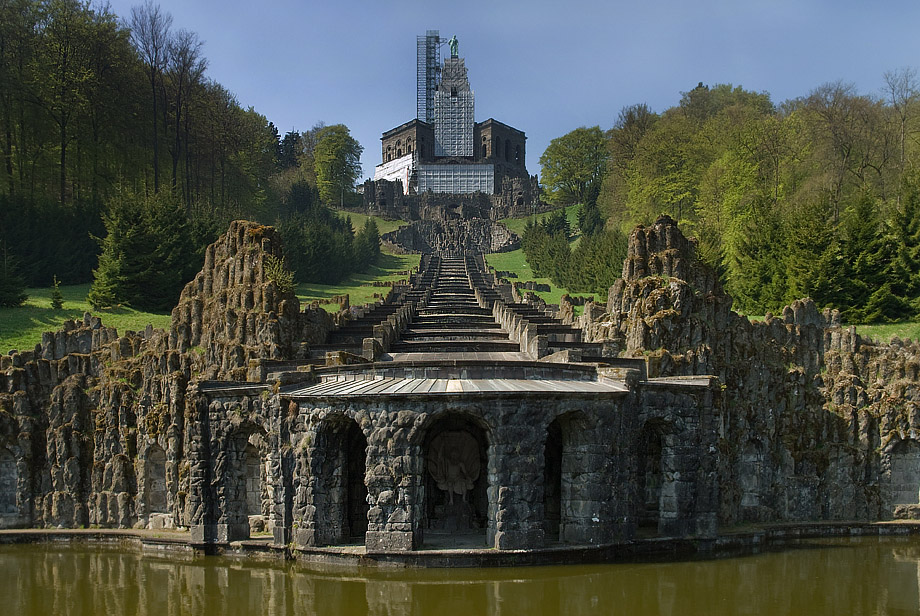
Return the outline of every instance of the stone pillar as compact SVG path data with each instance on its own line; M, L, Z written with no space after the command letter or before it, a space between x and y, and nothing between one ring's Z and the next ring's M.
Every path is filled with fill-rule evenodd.
M216 529L213 518L213 503L211 487L210 450L210 427L207 398L202 394L198 394L194 385L186 399L186 427L185 432L187 457L189 462L189 491L186 503L186 516L190 530L190 543L197 544L214 542L216 535Z
M367 552L396 552L416 549L422 543L422 514L419 496L422 484L422 464L420 446L410 442L409 435L418 415L408 410L389 414L393 421L385 422L379 416L375 422L376 428L368 438L366 478L370 508L368 515L368 529L365 540Z
M542 453L544 445L543 435L533 429L533 425L522 425L516 422L505 422L495 427L488 457L489 461L489 508L487 536L487 544L495 548L504 550L542 547L545 542L543 523L544 514L543 499Z

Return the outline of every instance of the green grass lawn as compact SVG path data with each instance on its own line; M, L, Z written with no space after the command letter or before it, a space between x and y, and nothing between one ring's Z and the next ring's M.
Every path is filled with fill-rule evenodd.
M517 273L517 278L508 280L520 282L533 281L538 283L550 285L551 291L547 292L534 292L548 304L558 304L562 295L569 292L565 289L554 285L549 278L535 276L526 260L522 248L511 252L487 254L485 258L488 264L497 270ZM585 296L590 296L590 293L577 293L574 295ZM576 312L580 312L580 307L576 307Z
M0 352L5 353L12 349L23 350L30 350L41 341L41 336L43 332L60 330L64 320L82 319L84 312L90 312L101 317L104 325L116 328L121 335L127 330L142 331L148 323L159 328L168 328L170 321L170 315L143 312L128 308L100 311L93 310L86 300L90 284L60 286L64 302L63 310L54 310L50 307L51 301L51 287L27 289L28 298L23 306L15 308L0 308Z
M382 253L376 265L372 266L368 272L355 274L334 285L327 285L304 283L297 285L295 292L303 305L315 301L319 301L322 308L333 312L338 310L338 305L324 301L336 295L349 294L350 305L360 305L373 302L375 293L384 295L390 290L386 287L376 287L371 285L375 281L396 281L406 279L406 275L397 272L416 269L421 256L417 254L403 255L397 255Z
M863 337L871 338L878 342L889 342L892 338L896 336L902 340L910 339L914 341L920 340L920 322L907 322L903 323L884 324L864 325L856 325L856 332Z

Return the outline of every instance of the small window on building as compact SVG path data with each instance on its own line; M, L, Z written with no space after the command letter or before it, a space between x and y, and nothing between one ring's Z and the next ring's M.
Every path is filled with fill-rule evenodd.
M452 89L451 87L451 97L454 98L458 96L457 90L454 86Z
M515 148L515 162L518 164L522 163L521 162L521 147L522 146L518 145Z
M483 158L487 157L487 147L485 143L483 143L481 147L481 157Z

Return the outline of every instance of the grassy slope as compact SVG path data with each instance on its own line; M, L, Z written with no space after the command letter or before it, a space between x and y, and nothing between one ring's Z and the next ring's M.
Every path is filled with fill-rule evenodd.
M537 292L536 294L549 304L558 304L562 295L569 292L565 289L554 285L548 278L535 276L524 255L523 250L520 249L505 253L498 253L487 255L486 260L494 269L516 273L518 282L533 281L543 284L550 284L551 292ZM499 221L515 233L521 236L530 217L512 219L504 219ZM577 214L581 207L580 204L566 207L566 215L572 229L577 228ZM580 234L576 234L570 243L573 250L580 239ZM589 295L583 292L576 295ZM538 219L546 214L537 215Z
M89 284L60 287L65 306L59 312L50 308L51 288L27 289L29 298L21 308L0 308L0 352L5 353L12 349L23 350L30 350L41 341L41 333L48 331L58 331L65 320L82 319L84 312L90 312L101 317L104 325L114 327L121 333L129 330L140 331L149 323L155 327L168 328L170 321L170 315L143 312L128 308L122 308L106 311L94 311L86 301Z
M378 263L365 273L354 274L335 285L326 285L305 283L297 286L296 293L302 304L318 300L322 308L334 311L338 309L337 304L326 303L322 301L336 295L349 294L351 305L359 305L372 302L374 293L384 294L389 290L385 287L375 287L371 285L375 281L389 281L406 279L406 275L398 272L414 269L418 266L420 258L418 254L402 255L395 255L382 253Z

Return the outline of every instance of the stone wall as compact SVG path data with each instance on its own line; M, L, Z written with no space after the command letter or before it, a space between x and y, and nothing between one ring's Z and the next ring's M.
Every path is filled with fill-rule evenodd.
M381 235L383 245L397 252L406 253L413 252L451 254L485 253L502 252L513 250L519 246L520 238L500 223L482 219L435 221L427 220L419 221Z
M583 544L605 544L634 537L637 523L632 508L637 473L636 454L640 434L648 425L660 426L667 439L662 457L667 478L661 487L660 533L712 535L716 529L718 491L705 486L715 467L715 458L702 459L698 453L716 445L715 425L711 416L713 388L650 387L615 398L567 396L478 396L474 399L423 397L403 399L294 400L281 427L282 449L291 460L281 467L292 469L291 476L281 479L293 488L291 515L283 525L293 529L292 540L299 545L342 543L327 532L343 512L329 505L330 480L347 462L329 465L328 457L344 450L327 446L331 426L353 424L366 440L365 476L360 477L367 489L367 550L377 552L420 548L432 523L432 503L443 492L430 483L426 464L433 435L445 430L472 434L480 443L483 462L480 474L484 498L480 512L484 545L500 549L520 549L560 541ZM558 431L560 493L555 494L557 517L551 536L547 536L545 457L554 429ZM470 494L470 508L476 509L475 487Z
M322 342L333 325L331 316L318 309L299 312L297 297L280 293L264 271L267 256L281 254L280 240L273 229L238 220L206 253L204 269L185 288L173 313L170 329L118 334L95 317L65 323L61 332L45 334L34 350L14 352L0 359L0 503L14 502L16 513L0 511L0 526L99 526L122 527L149 524L155 513L159 524L188 526L205 515L190 496L201 489L202 475L195 475L192 460L207 451L200 425L188 411L190 384L205 379L246 380L252 361L259 358L293 359L308 352L310 345ZM165 479L166 491L147 480L152 473ZM5 485L15 484L15 495L2 491Z

